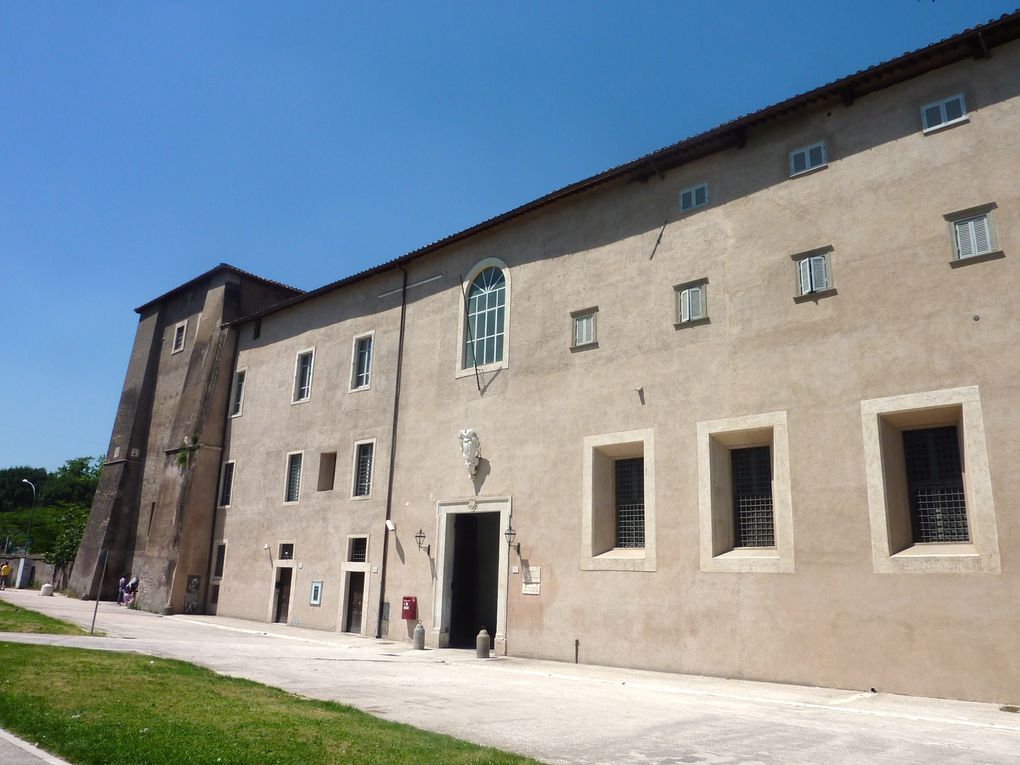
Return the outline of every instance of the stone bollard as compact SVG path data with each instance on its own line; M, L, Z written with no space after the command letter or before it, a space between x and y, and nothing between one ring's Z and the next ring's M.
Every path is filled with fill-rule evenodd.
M483 626L476 639L476 658L489 658L490 644L490 637Z
M52 597L54 592L54 588L52 584L46 583L41 586L40 595L44 596L48 596Z
M417 650L424 650L425 630L420 620L413 631L413 648Z

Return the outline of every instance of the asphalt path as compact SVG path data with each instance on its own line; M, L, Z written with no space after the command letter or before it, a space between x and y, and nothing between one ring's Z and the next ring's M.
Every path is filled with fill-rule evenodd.
M96 626L106 637L1 634L0 640L142 653L194 662L220 673L265 683L308 697L338 701L379 716L560 765L675 763L713 765L768 763L882 763L1017 764L1020 760L1020 715L1001 711L998 705L702 677L505 657L478 660L473 652L457 650L413 651L410 644L215 616L160 616L100 603ZM6 589L0 598L88 628L94 603Z

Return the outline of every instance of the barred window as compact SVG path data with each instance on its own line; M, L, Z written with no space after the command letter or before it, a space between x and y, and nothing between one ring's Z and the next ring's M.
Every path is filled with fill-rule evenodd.
M231 504L232 492L232 487L235 464L232 460L223 464L222 469L220 487L219 501L218 505L221 507L227 507Z
M734 522L734 548L775 548L772 487L771 451L769 446L731 449L731 470Z
M214 564L213 577L222 577L223 575L225 558L225 551L226 545L221 543L217 545L215 561Z
M506 284L504 274L500 268L490 267L482 271L473 281L466 296L467 308L466 313L465 346L463 365L465 369L473 366L502 362L504 354L504 344Z
M288 461L286 482L285 497L285 502L297 502L299 498L301 475L303 454L299 453L293 453L288 456Z
M350 545L348 562L367 562L367 537L354 537L350 539Z
M903 442L913 538L914 543L969 542L969 534L957 426L903 431Z
M353 495L357 497L362 496L369 496L371 491L372 467L374 447L372 442L358 444L356 450L354 485Z
M644 458L619 459L615 461L616 546L620 548L643 548L645 544L644 505Z

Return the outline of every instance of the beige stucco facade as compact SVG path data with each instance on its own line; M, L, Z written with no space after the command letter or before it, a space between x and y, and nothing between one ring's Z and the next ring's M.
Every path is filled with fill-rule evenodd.
M230 504L215 511L213 546L224 545L222 572L205 556L219 614L270 620L280 617L281 569L290 623L407 641L417 620L401 619L401 597L413 596L430 645L462 644L466 621L492 610L495 650L513 655L934 696L1006 701L1020 697L1020 658L1011 645L1020 625L1020 524L1012 498L1020 494L1020 374L1018 293L1020 238L1020 42L1007 42L989 58L966 59L859 98L821 102L747 130L743 143L635 182L612 180L404 262L233 325L237 349L232 371L246 372L241 414L227 417L221 462L234 463ZM898 450L903 430L939 425L959 430L970 539L960 544L914 544ZM768 447L776 544L770 548L734 548L729 454L734 448ZM478 370L464 364L465 291L480 268L494 265L505 274L507 309L502 359ZM645 541L640 547L613 547L610 473L615 460L643 458ZM993 254L960 261L954 249L953 220L975 208L987 214L995 245ZM921 106L963 93L968 117L942 130L922 131ZM817 294L799 295L798 258L824 252L830 281ZM677 285L702 283L708 320L679 322ZM826 165L790 178L790 151L825 141ZM372 334L371 384L352 391L355 339ZM573 348L571 312L598 307L595 343ZM373 443L371 490L354 497L356 443ZM297 357L314 350L308 399L294 403ZM466 428L477 432L481 455L472 475L457 437ZM709 204L681 213L680 191L707 182ZM302 454L298 501L285 502L289 455ZM351 560L351 539L365 537L365 560ZM357 624L350 621L353 590L361 593ZM469 616L462 614L465 588L474 594ZM512 525L519 549L503 540Z

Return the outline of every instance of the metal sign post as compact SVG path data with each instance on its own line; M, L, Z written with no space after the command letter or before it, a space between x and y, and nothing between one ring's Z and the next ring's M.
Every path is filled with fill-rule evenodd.
M101 595L102 586L105 579L106 570L108 558L108 550L102 550L100 554L100 559L102 563L102 574L97 589L96 599L95 603L93 616L89 634L93 636L98 607Z

